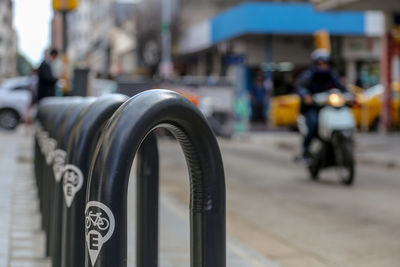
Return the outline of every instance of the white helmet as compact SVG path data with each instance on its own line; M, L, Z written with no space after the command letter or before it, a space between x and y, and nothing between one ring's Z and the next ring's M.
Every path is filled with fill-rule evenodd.
M314 50L311 55L311 60L312 58L313 62L329 62L330 60L330 51L327 49L323 48L319 48L319 49Z

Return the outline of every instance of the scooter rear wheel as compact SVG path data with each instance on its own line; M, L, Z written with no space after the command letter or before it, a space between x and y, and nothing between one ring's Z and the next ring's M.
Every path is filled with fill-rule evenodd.
M338 144L335 149L335 154L336 162L338 170L342 184L350 186L354 183L355 171L355 165L354 156L353 145L352 141L341 138Z
M309 164L308 163L308 168L310 175L310 179L314 181L320 180L319 179L319 172L320 170L318 160L314 157L312 157Z
M346 169L346 175L341 176L341 180L342 184L350 186L354 183L354 166L347 166Z

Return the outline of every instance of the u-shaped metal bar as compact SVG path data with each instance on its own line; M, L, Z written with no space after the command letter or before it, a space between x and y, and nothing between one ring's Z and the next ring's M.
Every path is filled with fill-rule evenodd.
M61 267L61 235L63 222L62 219L62 205L63 201L61 179L61 174L65 164L66 156L66 151L70 137L77 133L74 128L87 111L89 107L93 102L95 98L83 98L81 101L70 105L61 117L59 121L57 118L54 130L57 143L57 148L54 152L54 156L51 163L52 165L52 177L54 177L53 188L50 189L53 193L51 209L50 238L49 242L50 246L50 254L52 261L52 267Z
M104 132L100 138L90 170L85 212L86 244L86 266L107 267L125 267L127 263L127 200L129 176L133 160L142 142L155 128L162 127L171 131L179 142L183 150L189 171L190 185L190 203L191 267L226 267L226 259L225 180L222 159L216 138L203 115L189 100L179 94L165 90L150 90L132 97L118 109L106 126Z
M74 128L74 134L72 134L68 143L66 164L63 171L60 183L62 188L62 222L61 267L84 267L85 250L84 223L83 225L87 180L91 159L99 137L105 124L115 111L127 100L126 96L117 94L100 97L93 103L89 106L82 119L77 122Z
M46 253L49 257L51 253L51 245L50 247L51 233L50 229L51 227L52 213L54 178L53 173L52 162L49 162L50 155L56 149L57 141L55 140L58 128L61 123L62 122L69 107L81 101L81 98L73 97L64 99L52 98L48 99L39 105L37 116L38 124L36 136L35 156L38 156L38 165L35 164L35 173L39 188L39 194L41 211L43 216L42 225L47 237L46 242Z

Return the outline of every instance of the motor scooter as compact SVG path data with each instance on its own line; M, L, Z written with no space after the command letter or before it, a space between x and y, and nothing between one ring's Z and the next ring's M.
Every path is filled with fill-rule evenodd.
M310 147L310 160L307 161L307 167L312 180L318 180L320 171L329 168L333 167L337 170L342 183L346 185L352 185L354 181L355 173L354 144L354 134L356 127L354 116L349 106L354 100L354 96L349 93L343 93L337 89L333 89L326 92L315 94L313 96L314 105L320 108L318 120L318 137L313 140ZM307 128L305 118L301 115L298 120L298 127L303 136L307 134Z

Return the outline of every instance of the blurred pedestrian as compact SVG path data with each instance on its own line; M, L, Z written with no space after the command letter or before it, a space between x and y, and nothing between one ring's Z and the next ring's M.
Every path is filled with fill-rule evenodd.
M255 75L254 83L250 89L250 95L252 112L251 119L252 122L258 122L265 123L266 121L266 114L265 110L266 102L268 99L268 91L265 85L263 76L260 72Z
M31 92L32 96L32 102L31 104L33 105L37 103L38 95L38 74L39 70L35 68L35 69L32 70L30 77L30 83L29 88Z
M57 59L58 55L58 51L56 49L52 49L49 54L45 59L40 65L38 71L38 101L39 101L44 98L47 97L55 96L56 86L58 79L54 74L53 70L52 69L52 62Z
M35 107L38 101L38 69L33 69L31 73L30 78L29 88L31 95L31 101L30 105L26 110L24 115L24 119L27 133L29 135L31 130L30 130L33 119L35 115Z

